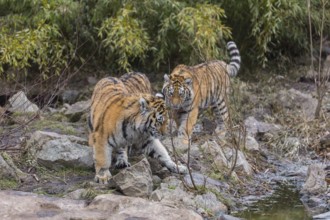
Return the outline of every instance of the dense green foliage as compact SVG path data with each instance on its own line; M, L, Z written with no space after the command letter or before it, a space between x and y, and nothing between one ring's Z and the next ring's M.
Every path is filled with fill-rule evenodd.
M45 77L51 74L57 74L70 65L80 66L86 59L114 71L127 71L131 69L144 70L153 72L168 71L169 67L173 68L177 63L195 64L212 59L223 59L225 55L225 42L232 39L237 42L243 57L244 66L266 65L270 61L284 60L308 52L308 9L306 0L255 0L239 1L225 0L219 1L139 0L86 0L82 1L66 0L0 0L0 73L13 78L18 72L32 73L37 71ZM312 6L313 37L318 38L320 34L321 18L320 4L323 0L314 0ZM330 7L327 3L325 33L329 35L330 19Z

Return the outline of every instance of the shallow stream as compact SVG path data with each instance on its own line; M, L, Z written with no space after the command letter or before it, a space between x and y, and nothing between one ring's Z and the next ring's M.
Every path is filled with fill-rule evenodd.
M300 202L299 192L292 186L284 185L280 185L273 194L265 199L261 200L254 204L249 208L242 212L233 215L243 218L247 220L311 220L312 218L308 216L308 215L301 201Z

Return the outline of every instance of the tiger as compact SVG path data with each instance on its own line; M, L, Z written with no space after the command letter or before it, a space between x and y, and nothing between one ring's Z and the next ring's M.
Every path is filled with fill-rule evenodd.
M173 112L173 118L178 128L178 137L184 145L189 143L193 128L197 121L199 110L211 107L215 116L217 125L216 131L221 130L221 121L228 125L228 119L227 102L226 95L229 91L230 85L230 77L235 77L240 69L241 59L239 51L236 45L233 41L227 42L227 49L230 56L230 60L229 64L220 60L215 60L207 62L194 66L188 66L181 64L175 67L170 75L164 74L164 82L162 91L165 97L166 104Z
M116 155L115 168L123 168L131 166L128 161L127 150L129 146L142 151L146 154L159 160L169 171L182 174L187 172L187 167L183 165L176 165L169 155L166 149L159 140L159 136L163 133L163 125L167 119L167 111L165 103L163 99L149 93L143 93L145 88L136 89L136 93L132 93L132 88L128 87L130 80L126 76L122 78L108 77L100 80L95 86L92 97L91 109L89 117L89 127L90 131L89 138L89 145L93 147L93 155L95 167L95 181L104 184L108 183L111 177L110 169L112 161L112 154ZM132 80L136 77L140 79L142 75L132 74Z

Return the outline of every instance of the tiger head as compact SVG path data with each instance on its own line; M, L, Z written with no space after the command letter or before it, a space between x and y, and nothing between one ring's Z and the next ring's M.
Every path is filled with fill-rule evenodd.
M164 80L165 82L163 88L163 92L165 96L166 104L170 107L174 109L176 109L185 108L190 106L192 102L194 93L193 92L193 81L191 76L187 74L172 74L176 72L173 72L169 77L166 73L164 76Z
M144 131L146 131L150 135L157 138L161 135L164 135L166 131L168 117L167 116L167 112L164 100L161 97L157 96L143 94L145 95L141 96L139 101L141 114L144 117L145 121L144 126L145 124Z

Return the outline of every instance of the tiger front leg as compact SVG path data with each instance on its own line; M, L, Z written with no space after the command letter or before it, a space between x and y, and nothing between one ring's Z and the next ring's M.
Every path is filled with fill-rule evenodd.
M116 168L120 169L128 167L132 166L131 165L128 161L127 151L127 147L123 147L125 148L119 148L121 149L117 150L117 154L115 166Z
M195 125L197 120L198 114L198 108L195 108L188 112L181 113L178 118L179 118L178 139L179 137L180 141L181 139L183 144L188 145L190 142L191 137L194 125Z
M108 145L106 140L102 141L100 139L97 134L94 134L93 139L95 140L93 144L93 155L95 166L95 170L96 174L94 179L96 183L107 184L111 177L111 173L110 173L109 169L111 165L112 147Z
M184 174L188 172L188 170L186 166L182 165L178 165L172 160L167 151L161 142L157 139L153 139L149 140L144 144L143 149L145 153L146 154L154 158L157 158L163 166L164 165L170 171L176 173Z

